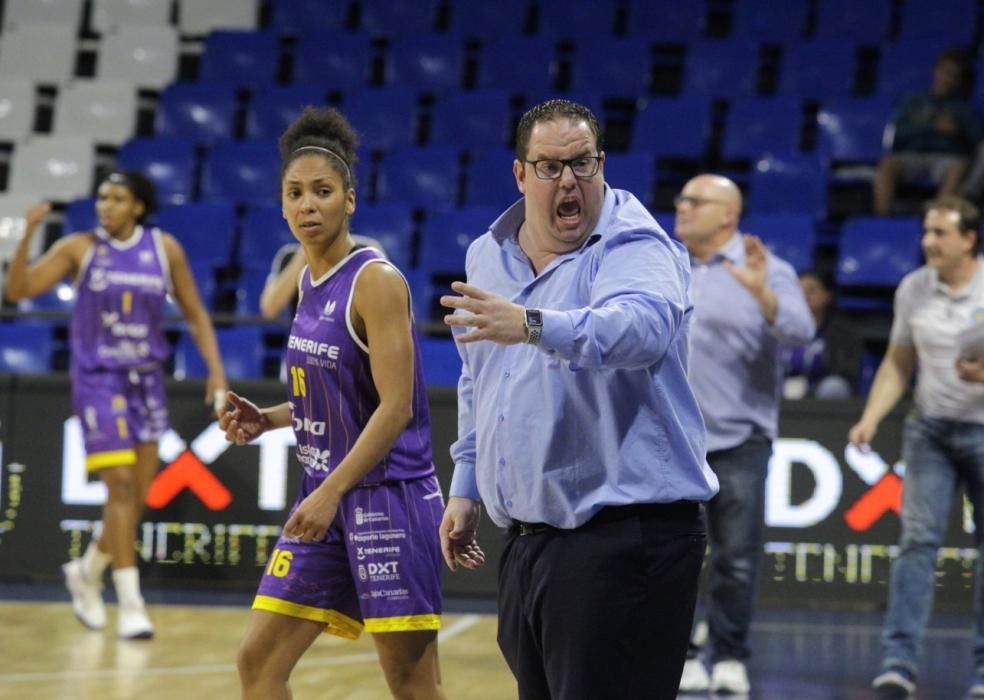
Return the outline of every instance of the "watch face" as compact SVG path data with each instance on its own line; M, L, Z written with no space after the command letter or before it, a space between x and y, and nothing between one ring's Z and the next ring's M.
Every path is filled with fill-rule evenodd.
M542 325L542 314L540 310L536 309L526 309L526 321L528 325L534 326L538 326Z

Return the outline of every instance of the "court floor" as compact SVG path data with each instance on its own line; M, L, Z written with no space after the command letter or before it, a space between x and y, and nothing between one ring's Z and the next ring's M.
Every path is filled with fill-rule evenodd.
M73 618L64 593L55 587L0 586L0 700L221 700L239 697L234 655L247 620L248 595L219 596L177 592L146 591L151 613L159 632L151 642L118 642L110 632L86 632ZM874 696L868 685L877 668L881 614L867 611L761 610L753 630L754 655L748 666L754 689L747 700L870 700ZM496 622L487 602L453 601L441 635L440 648L445 688L451 700L504 700L516 697L515 686L495 644ZM354 643L325 636L319 639L295 671L292 684L295 700L384 700L389 697L368 636ZM917 698L924 700L962 700L972 676L970 616L936 616L926 640L924 667ZM681 700L708 696L680 695ZM110 628L116 612L110 607Z

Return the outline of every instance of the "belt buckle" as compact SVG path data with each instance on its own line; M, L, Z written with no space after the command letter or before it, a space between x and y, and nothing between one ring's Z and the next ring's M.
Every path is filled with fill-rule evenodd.
M537 534L544 531L545 528L541 525L519 522L517 525L517 529L519 536L527 536Z

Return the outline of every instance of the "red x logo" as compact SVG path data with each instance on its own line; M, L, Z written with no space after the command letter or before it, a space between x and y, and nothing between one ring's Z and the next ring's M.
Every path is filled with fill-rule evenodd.
M188 488L211 510L215 511L225 509L232 500L231 493L191 450L186 450L158 474L152 483L147 499L147 504L153 508L162 508L172 501L183 489Z
M893 511L897 514L901 513L903 481L895 472L889 472L873 485L851 508L846 511L844 516L849 527L856 531L866 531L888 511Z

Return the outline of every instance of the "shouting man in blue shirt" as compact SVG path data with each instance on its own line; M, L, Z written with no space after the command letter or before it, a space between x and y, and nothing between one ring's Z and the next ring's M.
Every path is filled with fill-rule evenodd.
M707 428L707 459L720 481L720 492L707 506L711 555L708 577L711 676L707 673L693 648L683 675L681 690L744 694L750 690L744 661L749 655L747 640L753 609L764 534L765 486L773 439L777 436L779 401L783 369L780 360L780 347L806 344L814 336L814 323L793 267L770 253L758 237L738 232L743 199L737 186L725 177L707 174L690 179L676 200L675 232L690 250L693 273L691 288L694 310L691 339L692 361L690 376Z
M705 460L704 425L687 377L690 266L685 249L667 235L633 195L605 186L600 126L588 108L565 100L550 100L525 113L518 126L514 175L523 199L505 211L467 251L467 283L455 282L441 303L457 311L445 319L455 332L464 364L458 390L459 437L451 449L456 468L440 535L449 568L481 566L485 558L475 540L482 501L494 522L507 530L499 574L499 644L525 699L594 700L605 697L671 700L676 697L706 541L700 506L716 493L717 483Z

